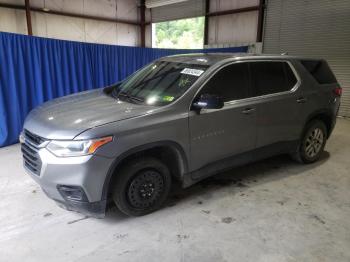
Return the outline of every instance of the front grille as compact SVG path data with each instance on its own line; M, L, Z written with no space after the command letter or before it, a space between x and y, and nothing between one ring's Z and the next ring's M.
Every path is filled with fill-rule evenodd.
M37 146L46 141L45 139L28 131L29 130L24 130L24 135L26 140L29 141L32 145Z
M28 169L33 173L37 175L41 175L40 174L42 163L40 157L38 153L39 149L38 147L41 143L45 142L45 139L30 132L26 130L24 130L24 135L25 141L26 142L21 144L21 150L23 155L24 165L27 169Z

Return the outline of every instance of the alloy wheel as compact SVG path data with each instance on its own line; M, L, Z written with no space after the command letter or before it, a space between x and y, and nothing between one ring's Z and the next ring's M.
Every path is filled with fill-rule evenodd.
M305 142L305 153L307 157L312 158L316 156L320 151L322 147L324 140L324 135L323 131L319 128L314 128L309 134Z

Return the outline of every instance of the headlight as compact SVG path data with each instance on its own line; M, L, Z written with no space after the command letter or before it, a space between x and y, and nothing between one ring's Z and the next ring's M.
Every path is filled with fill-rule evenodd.
M47 146L47 148L50 152L59 157L64 157L81 156L93 154L97 149L113 140L113 136L108 136L110 137L98 138L100 139L85 140L73 141L75 140L70 141L56 140L51 141Z

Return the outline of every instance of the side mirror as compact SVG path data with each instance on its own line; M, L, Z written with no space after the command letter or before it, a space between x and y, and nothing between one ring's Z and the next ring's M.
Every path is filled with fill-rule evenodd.
M193 108L200 110L203 109L219 109L223 107L224 106L224 102L222 97L217 95L207 94L202 94L193 104Z
M122 81L121 81L119 82L118 82L109 86L105 87L103 90L104 93L109 94L116 88L118 88L122 83Z

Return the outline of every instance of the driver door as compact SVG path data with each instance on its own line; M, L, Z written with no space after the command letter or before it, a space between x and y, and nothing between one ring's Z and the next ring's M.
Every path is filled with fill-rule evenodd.
M256 141L256 109L254 103L248 99L251 95L248 63L234 63L221 68L201 89L195 99L195 102L203 94L220 95L224 101L224 107L220 109L203 109L199 111L191 111L189 118L191 157L191 170L194 171L219 161L254 149Z

